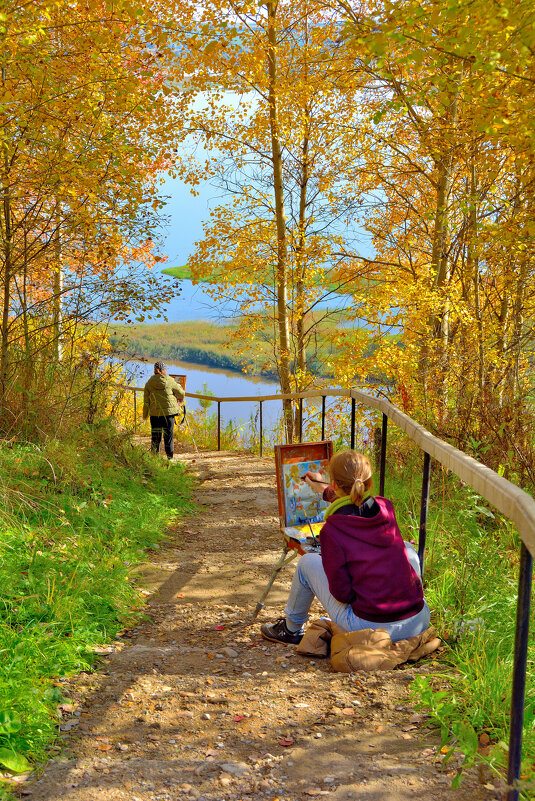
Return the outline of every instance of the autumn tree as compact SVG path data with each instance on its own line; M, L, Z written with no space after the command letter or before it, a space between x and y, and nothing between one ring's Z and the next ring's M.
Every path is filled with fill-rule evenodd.
M157 257L152 246L159 221L157 215L161 204L153 177L164 161L180 99L171 106L166 102L168 73L173 65L177 31L173 4L116 2L60 4L43 1L5 7L1 24L2 207L0 234L2 302L0 364L0 400L7 429L8 391L20 396L21 372L27 395L37 359L68 357L73 338L94 321L103 321L111 314L125 318L135 310L156 308L164 289L148 270Z
M367 77L367 87L362 91L360 138L365 128L367 163L355 172L355 181L369 200L360 222L372 233L376 255L373 289L365 288L371 317L378 329L390 323L399 334L398 346L386 340L376 353L386 374L395 381L398 399L410 410L464 447L478 448L485 441L485 457L494 465L505 462L533 470L530 446L529 366L532 352L533 276L532 200L533 172L532 126L527 101L532 93L532 11L526 3L501 4L498 16L488 4L458 2L445 5L431 1L419 4L379 2L359 6L337 1L347 20L344 36L358 71Z
M216 264L218 283L213 290L216 296L236 296L244 286L239 302L241 320L238 332L246 347L254 347L254 337L265 331L266 315L258 313L259 304L272 315L274 356L283 393L306 389L312 379L309 367L317 324L326 314L319 311L321 302L342 289L345 280L338 275L340 258L347 262L346 246L353 236L350 224L354 210L353 198L340 166L357 159L359 143L353 138L350 149L345 148L344 132L347 121L356 118L358 86L350 80L344 85L333 80L348 67L339 57L337 19L325 14L320 3L268 2L264 6L205 3L184 56L191 69L189 84L203 101L192 105L183 129L189 139L212 149L205 159L177 159L176 172L192 185L208 179L222 187L231 199L215 207L205 227L205 234L190 262L197 278L213 275ZM291 440L297 419L290 416L290 403L286 404L287 436ZM363 263L354 261L355 272Z

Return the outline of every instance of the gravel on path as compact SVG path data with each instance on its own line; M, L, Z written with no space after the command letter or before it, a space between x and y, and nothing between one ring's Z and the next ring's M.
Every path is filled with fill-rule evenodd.
M258 621L251 622L252 612L281 549L273 460L227 452L179 455L198 476L198 512L175 526L139 572L138 583L147 597L146 618L102 651L102 665L96 673L79 675L62 683L70 703L61 705L63 746L38 779L20 785L19 795L38 801L188 801L303 801L320 796L332 801L483 800L500 798L489 777L472 769L457 792L450 789L456 758L443 769L439 739L427 733L425 716L415 711L410 701L410 687L415 675L435 670L433 660L390 672L346 674L333 673L328 660L312 660L295 655L294 648L267 642L259 636L259 621L273 619L282 610L291 579L292 565L281 574Z

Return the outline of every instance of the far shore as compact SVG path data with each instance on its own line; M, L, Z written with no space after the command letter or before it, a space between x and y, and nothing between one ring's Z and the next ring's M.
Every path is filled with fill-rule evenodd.
M220 368L237 374L269 379L278 381L278 375L270 363L271 355L265 344L257 341L254 346L254 355L250 357L244 354L236 343L229 341L229 328L202 320L175 323L139 324L130 326L124 325L110 326L109 339L117 355L126 360L141 360L160 359L168 361L183 361L211 368ZM320 342L318 352L315 358L309 362L309 369L311 374L322 380L332 380L333 376L328 371L325 366L332 354L332 345L326 337L324 342ZM379 376L369 375L369 382L384 384L384 380ZM371 352L367 358L372 359Z

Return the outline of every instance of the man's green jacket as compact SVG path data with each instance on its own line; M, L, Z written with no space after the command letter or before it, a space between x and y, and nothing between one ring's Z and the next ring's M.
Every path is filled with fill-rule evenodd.
M179 414L179 401L183 400L185 396L184 390L174 379L167 375L156 373L146 383L144 389L143 417L152 416L166 416Z

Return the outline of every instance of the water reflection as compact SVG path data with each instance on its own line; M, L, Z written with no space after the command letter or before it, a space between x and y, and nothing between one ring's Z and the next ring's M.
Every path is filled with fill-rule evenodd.
M169 373L183 374L187 376L186 391L203 395L203 384L218 397L271 395L276 394L279 389L278 382L265 378L245 375L223 369L207 367L192 363L175 360L166 362ZM221 403L221 418L224 425L228 422L247 421L258 412L258 403L244 402ZM129 360L125 365L131 384L142 388L154 370L152 362ZM281 401L268 401L263 404L264 425L269 428L276 425L281 409ZM187 398L187 408L193 411L200 408L199 401L192 398ZM215 403L210 412L216 409Z
M186 391L191 393L204 394L203 385L218 397L241 397L278 394L280 390L278 382L262 377L244 375L223 369L204 366L188 362L175 360L166 362L169 374L185 374L187 378ZM258 422L259 403L252 401L234 401L221 403L221 420L223 426L232 421L234 424L247 423L252 419L257 430ZM275 439L280 440L280 423L282 404L279 400L263 402L263 425L266 436L273 441L272 432L276 431ZM142 387L153 373L155 362L130 360L124 364L128 374L128 383L133 386ZM319 421L321 413L321 398L318 393L318 398L307 399L303 405L305 421L312 416ZM344 403L342 399L326 398L326 410ZM187 410L194 411L200 408L199 400L187 398ZM326 436L336 438L341 432L326 431ZM216 412L218 406L214 403L209 412Z

